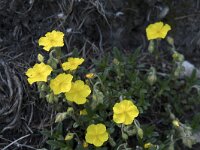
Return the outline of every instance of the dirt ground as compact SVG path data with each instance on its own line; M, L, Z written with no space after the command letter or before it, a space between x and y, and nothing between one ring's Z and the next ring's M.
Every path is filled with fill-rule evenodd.
M0 132L0 148L8 146L13 149L31 149L43 147L46 139L41 135L40 131L45 128L49 128L52 126L54 113L50 105L39 99L34 86L30 87L27 83L24 73L27 68L34 64L38 53L46 54L38 45L38 39L47 32L56 29L65 32L65 46L62 50L67 53L77 48L82 56L88 58L102 56L106 51L110 51L115 46L124 51L133 51L137 46L142 46L145 52L148 43L145 36L145 27L150 23L160 20L166 22L172 26L172 30L169 34L174 38L177 50L185 54L185 57L196 65L200 67L200 0L194 0L123 0L51 0L0 0ZM10 146L8 145L13 142Z

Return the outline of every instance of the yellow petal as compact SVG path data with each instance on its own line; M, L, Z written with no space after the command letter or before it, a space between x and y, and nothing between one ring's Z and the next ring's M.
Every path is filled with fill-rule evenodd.
M164 38L165 38L168 32L169 30L170 32L171 28L168 24L165 24L161 31L161 37Z
M156 22L156 24L155 22L153 26L152 26L154 30L160 31L162 28L164 24L163 22Z
M104 142L103 142L99 139L98 138L94 138L93 143L96 147L98 147L102 146Z
M99 135L98 137L100 141L104 142L108 140L108 134L105 130L105 132Z
M79 80L75 81L73 84L72 82L72 86L70 90L70 91L65 93L65 96L67 100L72 101L78 104L83 104L87 101L86 97L89 96L90 92L91 93L90 87L87 85L85 85L83 81Z
M94 137L87 133L85 137L86 142L92 144L93 144L94 138Z
M132 110L127 111L127 113L130 117L134 118L138 116L139 115L139 111L136 106L132 106L131 109Z
M80 91L79 95L83 96L81 97L86 97L90 95L91 91L89 86L88 85L84 85L83 89Z
M50 83L50 87L53 91L55 95L62 93L68 92L71 88L71 83L73 76L69 74L62 73L57 76L56 77L56 78L51 80Z
M102 124L97 124L96 127L97 132L98 130L98 134L102 134L106 132L106 126Z
M44 46L43 49L47 51L50 51L51 47L50 45L46 45L48 46Z
M125 116L125 121L123 122L125 125L129 125L132 124L132 123L134 119L134 117L132 117L127 114Z
M29 83L29 84L33 84L36 80L33 78L29 78L27 79Z
M80 97L78 98L74 98L74 102L79 105L81 104L85 104L87 100L87 99L83 97L84 98Z
M119 114L114 114L113 117L114 122L119 123L123 123L125 120L125 114L123 113Z
M117 114L121 114L124 110L123 104L122 106L120 103L116 103L113 108L114 113Z
M33 76L31 75L35 73L35 72L33 68L29 68L26 73L27 76L29 77Z
M87 131L88 134L91 135L96 135L97 134L96 129L96 125L92 124L93 125L88 126Z
M39 44L39 46L44 45L48 42L47 38L43 37L41 37L38 42Z

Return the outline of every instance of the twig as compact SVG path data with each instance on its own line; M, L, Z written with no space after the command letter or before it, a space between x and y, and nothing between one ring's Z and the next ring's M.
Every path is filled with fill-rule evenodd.
M29 134L27 135L26 135L14 141L2 149L3 150L5 150L14 144L23 139L31 135Z
M175 17L174 21L175 20L179 20L184 19L190 17L197 16L195 15L200 15L200 13L198 13L196 14L184 15L185 16Z

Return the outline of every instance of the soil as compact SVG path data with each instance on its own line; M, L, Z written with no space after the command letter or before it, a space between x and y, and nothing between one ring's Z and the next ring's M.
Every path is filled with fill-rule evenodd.
M169 2L168 0L168 5L170 9L169 13L167 17L170 22L173 26L174 27L172 35L174 37L176 46L178 51L182 52L189 61L193 62L196 66L200 67L200 17L200 1L198 0L193 0L189 1L183 0L176 0L178 1L173 1Z
M78 49L82 56L87 58L100 57L107 51L111 51L113 47L117 47L122 50L127 50L132 51L140 45L145 52L148 42L145 35L145 27L150 23L160 20L166 22L172 26L172 30L169 35L174 37L175 43L177 50L184 54L187 59L200 67L200 11L200 0L194 0L123 0L68 0L31 0L27 1L23 0L0 0L0 132L0 148L2 149L8 146L11 150L20 149L27 149L40 148L44 147L45 139L39 131L45 128L51 128L53 121L52 119L54 115L53 109L43 100L39 99L35 86L28 86L24 73L27 69L34 64L38 53L45 55L48 54L38 46L38 39L47 32L55 29L65 32L65 46L62 50L66 53L70 53L74 49ZM15 141L11 146L8 145Z

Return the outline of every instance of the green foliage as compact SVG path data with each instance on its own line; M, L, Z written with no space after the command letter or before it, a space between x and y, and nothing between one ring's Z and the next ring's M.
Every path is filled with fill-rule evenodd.
M49 58L47 62L53 69L52 73L47 82L37 82L39 94L41 98L46 98L46 100L54 106L57 113L55 117L55 123L51 131L41 131L48 139L47 144L49 145L48 149L53 150L95 150L93 149L102 150L114 149L121 150L141 150L145 149L156 150L177 150L186 148L192 148L193 145L199 142L198 137L195 132L199 131L199 113L196 113L200 104L200 81L196 76L196 71L194 70L191 76L184 77L182 73L184 69L182 64L184 60L184 56L176 51L173 39L168 37L167 41L168 51L164 51L160 50L161 40L157 39L150 41L149 49L150 53L142 53L140 47L132 52L123 53L116 48L106 54L100 59L95 59L91 60L93 67L89 70L83 66L77 68L82 60L78 58L73 58L71 63L67 62L72 70L63 68L62 64L63 60L62 53L60 48L54 48L49 54ZM73 81L68 83L67 79L59 79L53 87L48 84L59 74L66 74L73 76ZM67 92L65 84L70 88ZM78 84L72 88L75 83L79 80ZM55 88L61 92L55 93ZM87 73L93 73L90 77ZM119 105L122 101L126 103ZM73 55L77 55L77 50ZM76 69L72 69L76 65Z
M100 60L92 60L95 65L93 69L96 77L87 81L93 89L90 99L84 106L79 106L71 105L74 110L70 118L64 119L62 129L54 129L47 143L50 145L52 150L65 148L72 149L85 149L81 146L80 142L83 145L85 130L89 124L101 122L105 124L110 135L109 141L104 145L108 147L102 147L97 149L135 149L138 145L142 150L145 143L150 142L154 145L150 149L182 149L184 146L189 147L196 143L195 137L193 135L191 126L199 130L199 119L198 115L191 118L189 117L194 115L196 110L199 105L200 96L196 87L199 87L199 81L196 77L194 72L191 77L186 77L185 79L181 79L175 76L173 71L175 66L174 62L169 62L171 67L168 71L164 73L156 71L157 64L147 64L148 60L140 60L143 56L140 52L141 48L139 48L132 53L124 54L114 47L113 51ZM112 120L112 111L114 104L120 99L132 99L139 108L140 114L136 121L139 120L140 124L139 126L134 124L133 125L125 126L116 125ZM64 137L67 133L66 129L76 135L72 140L68 141L64 141ZM156 79L153 84L149 80L149 75L155 75ZM87 115L79 115L79 111L86 108ZM179 119L179 127L173 125L172 120ZM89 145L86 149L95 149L95 146ZM179 143L179 139L182 139L183 145ZM76 146L78 142L80 145ZM186 116L183 119L182 116Z

